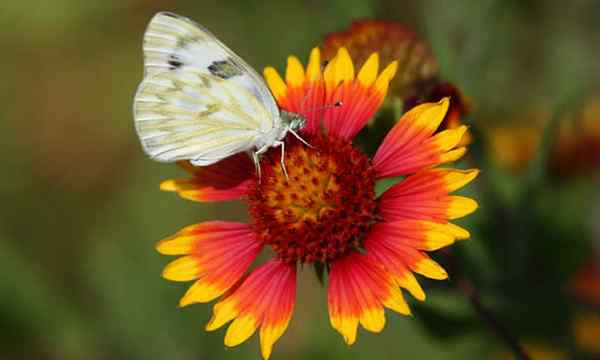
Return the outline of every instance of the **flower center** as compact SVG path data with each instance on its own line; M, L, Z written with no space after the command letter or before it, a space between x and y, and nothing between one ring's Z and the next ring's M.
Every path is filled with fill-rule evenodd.
M374 172L367 157L347 142L335 139L330 139L322 135L314 135L305 139L315 147L309 147L294 139L290 139L286 142L285 163L289 178L285 176L280 164L281 148L272 149L262 158L261 165L263 175L261 181L257 181L249 196L249 207L256 233L260 240L272 247L279 257L286 261L315 262L328 262L362 246L363 237L375 221L376 208L374 187L375 181Z

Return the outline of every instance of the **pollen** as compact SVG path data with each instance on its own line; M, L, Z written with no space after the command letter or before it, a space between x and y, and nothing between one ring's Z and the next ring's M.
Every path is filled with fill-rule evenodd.
M367 156L346 141L328 138L322 135L316 135L306 139L313 147L309 147L292 138L286 142L285 161L288 177L283 172L280 161L280 149L271 149L261 161L263 176L254 186L249 193L249 207L255 232L260 240L271 246L282 260L292 262L329 262L352 251L361 251L363 238L375 221L376 215L376 207L374 186L375 182L374 171Z

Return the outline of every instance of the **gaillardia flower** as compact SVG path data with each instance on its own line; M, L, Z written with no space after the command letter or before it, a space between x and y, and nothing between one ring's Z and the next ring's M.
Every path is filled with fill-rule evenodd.
M437 101L445 97L450 97L452 101L444 119L440 125L438 131L446 129L454 129L463 125L462 119L471 113L471 101L461 93L457 87L448 82L439 82L437 83L431 83L429 89L423 89L422 93L411 96L405 99L404 104L404 109L411 109L415 106L422 103ZM459 145L469 145L471 141L471 135L468 130L464 135Z
M466 230L448 221L472 213L478 205L471 199L449 194L473 180L479 171L433 167L459 159L467 150L457 146L466 130L465 126L435 133L449 107L449 98L417 106L402 117L386 137L374 156L370 158L352 144L352 139L375 113L383 101L398 64L393 62L379 72L379 55L371 54L357 73L348 51L343 47L322 70L320 51L314 48L306 69L294 55L288 58L285 80L270 66L263 73L280 108L303 115L308 121L301 134L312 146L307 146L292 138L286 140L285 160L288 176L281 170L279 149L270 150L261 160L262 176L259 180L249 159L244 155L236 155L209 167L195 168L185 165L192 177L166 181L161 186L162 190L175 191L188 200L205 201L244 199L248 204L250 219L249 224L219 221L210 221L187 227L157 245L158 252L168 255L182 255L164 268L164 278L176 281L195 281L180 301L181 306L218 299L206 329L212 331L230 322L224 341L226 346L237 346L258 330L263 358L269 358L274 343L284 333L292 316L296 293L296 273L300 264L320 264L328 270L327 304L332 327L340 333L348 345L355 343L359 323L367 331L380 332L385 324L384 307L407 316L411 313L400 289L405 289L419 300L425 300L425 295L413 273L434 279L446 279L447 273L426 253L470 236ZM391 177L404 178L377 198L375 193L376 181ZM272 249L272 258L250 271L250 266L264 247Z
M328 34L323 42L325 60L333 57L341 47L345 47L358 64L362 64L374 52L380 54L383 63L397 60L399 64L397 74L390 84L392 96L402 101L404 110L408 110L419 104L427 102L436 102L445 97L450 97L452 102L444 120L437 131L457 128L463 125L462 118L470 113L471 107L470 101L465 97L457 87L448 82L441 81L436 60L427 42L417 36L413 30L400 23L387 20L364 19L355 21L345 30ZM467 131L459 145L469 145L470 135Z
M323 55L326 60L333 58L341 47L345 47L358 65L362 65L372 53L377 52L384 63L397 60L399 64L398 73L392 81L390 85L392 93L404 99L419 94L434 81L438 73L438 64L428 44L420 38L412 29L397 22L386 20L363 19L355 21L345 30L328 34L323 41Z

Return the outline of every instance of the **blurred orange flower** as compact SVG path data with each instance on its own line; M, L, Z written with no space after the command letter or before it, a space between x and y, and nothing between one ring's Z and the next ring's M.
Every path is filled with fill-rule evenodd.
M596 95L588 100L582 107L579 113L570 116L562 121L557 140L552 150L551 158L549 168L552 174L558 177L563 178L575 175L581 175L588 174L592 171L596 171L600 170L600 95Z
M591 256L590 260L583 264L580 269L575 275L569 285L569 290L583 305L584 310L577 316L573 319L572 328L574 338L576 343L579 348L591 354L600 355L600 316L597 310L600 309L600 257L596 254Z
M413 30L399 23L393 21L373 20L365 20L354 21L347 30L330 34L325 37L323 47L324 59L330 59L340 47L346 47L358 64L362 64L371 53L378 52L383 62L398 61L399 65L397 75L390 85L391 93L403 101L405 111L411 109L417 105L428 102L436 102L445 97L450 97L452 101L446 117L439 129L454 129L462 125L461 119L471 111L470 101L462 95L459 89L451 83L439 81L438 64L428 44L417 36ZM469 145L471 136L467 132L461 141L461 145Z
M538 148L541 138L541 128L530 125L506 125L504 126L495 126L486 130L488 141L488 152L498 165L515 173L519 173L528 166Z
M557 178L564 179L600 170L600 96L596 95L588 100L578 111L569 113L562 118L555 137L548 161L546 165L550 174ZM514 172L519 172L529 165L539 147L544 127L551 115L548 110L548 106L534 107L518 117L507 121L508 125L487 128L489 151L494 157L498 164Z
M569 289L578 299L586 304L600 307L600 259L596 256L591 259L581 266L579 270L575 275L569 285Z
M413 30L399 23L391 21L363 19L353 22L349 28L344 31L329 34L325 38L323 45L323 56L326 61L334 57L339 47L346 47L358 66L361 66L373 52L379 53L382 62L387 63L397 60L399 65L397 74L390 85L391 93L404 99L419 94L422 87L427 86L438 74L438 65L428 44L419 38Z
M548 343L534 342L527 342L522 345L525 351L531 360L566 360L570 359L567 352L560 348L554 345ZM503 353L499 358L499 360L517 360L513 354Z

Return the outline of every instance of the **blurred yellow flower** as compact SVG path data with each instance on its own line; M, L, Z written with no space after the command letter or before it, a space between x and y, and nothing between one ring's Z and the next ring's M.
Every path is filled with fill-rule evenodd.
M574 318L573 325L573 334L578 347L588 353L593 355L600 356L600 314L591 312L586 312Z
M567 178L600 170L600 94L588 99L578 111L569 113L562 118L553 142L549 159L546 165L550 174L558 178ZM538 106L522 112L523 115L501 122L508 125L492 126L486 130L488 141L489 151L495 161L501 166L517 173L528 166L538 150L545 125L550 118L549 106Z
M523 344L523 348L531 360L569 360L570 358L567 352L551 344L546 343L532 342L528 342ZM499 358L499 360L517 360L513 354L507 353L503 353Z

